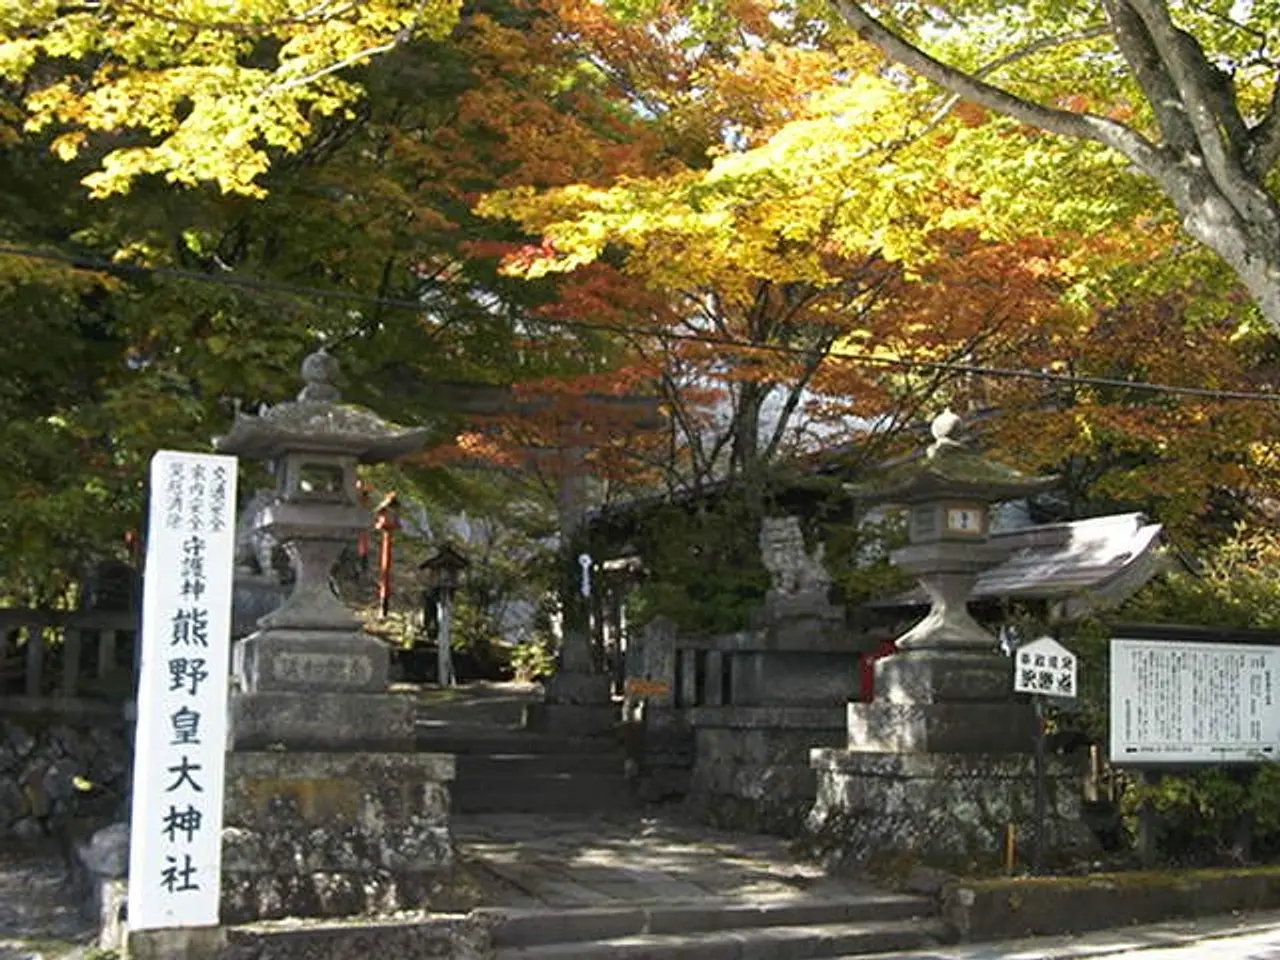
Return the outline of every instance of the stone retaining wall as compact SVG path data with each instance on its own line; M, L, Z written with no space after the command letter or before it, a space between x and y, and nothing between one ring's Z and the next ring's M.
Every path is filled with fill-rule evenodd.
M0 715L0 839L11 837L30 839L57 833L68 823L90 819L111 820L127 806L132 759L127 727L119 708L94 704L97 709Z
M134 932L129 935L129 956L136 960L373 960L379 958L444 958L451 960L480 960L493 957L491 922L485 918L472 915L389 921L366 921L346 924L315 921L294 921L292 926L260 925L238 928L209 928L202 930L167 930Z
M1101 874L1081 877L1042 877L953 880L944 885L939 897L943 916L963 941L977 941L1035 936L1059 936L1146 923L1274 909L1280 905L1280 867Z

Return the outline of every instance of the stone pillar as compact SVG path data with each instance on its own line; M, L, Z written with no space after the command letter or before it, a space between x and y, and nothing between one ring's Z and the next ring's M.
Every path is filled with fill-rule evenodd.
M645 626L637 644L638 672L632 678L645 685L639 749L636 761L637 792L645 801L656 802L684 796L688 789L693 749L692 734L687 719L687 710L676 708L678 676L677 659L677 630L675 622L658 616Z
M544 702L525 707L525 726L531 730L562 736L603 736L613 734L621 719L620 709L612 702L612 677L597 670L593 654L590 624L591 599L581 593L582 571L578 558L582 553L578 548L586 514L584 458L586 453L578 447L568 451L565 474L561 477L557 500L562 542L561 596L563 612L562 641L557 673L546 683Z

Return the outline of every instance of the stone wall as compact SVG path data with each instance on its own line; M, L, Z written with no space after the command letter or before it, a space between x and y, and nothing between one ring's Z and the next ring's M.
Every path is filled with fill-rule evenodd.
M0 715L0 840L6 837L33 839L62 832L69 823L91 820L106 822L120 814L127 805L132 759L126 724L118 708L85 704L78 714L67 711Z
M228 754L221 913L224 922L239 923L262 919L380 914L432 904L448 884L454 861L449 825L450 784L455 775L452 755L416 753L312 753L263 751Z
M1031 754L962 754L858 752L842 749L813 749L810 760L818 775L817 797L807 823L806 848L832 867L845 869L886 868L917 863L963 872L992 870L1002 862L1005 826L1013 824L1020 844L1029 849L1038 828L1034 807L1036 787L1035 760ZM1044 857L1048 866L1067 865L1096 854L1096 841L1081 819L1083 767L1072 757L1046 757L1045 779Z
M845 740L844 711L839 707L818 708L714 707L689 710L696 740L695 758L688 797L689 805L702 820L720 828L789 835L799 833L813 804L816 790L815 774L808 760L813 747L835 747Z
M490 920L474 914L467 916L439 916L432 918L339 924L298 921L288 927L262 925L230 929L222 927L193 930L162 930L133 932L129 938L129 955L136 960L331 960L371 960L375 958L437 958L452 960L484 960L494 955Z

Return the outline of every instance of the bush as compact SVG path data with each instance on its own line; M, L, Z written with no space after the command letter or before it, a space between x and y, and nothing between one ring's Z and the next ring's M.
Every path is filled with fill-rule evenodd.
M1156 854L1161 860L1178 865L1206 865L1280 857L1280 763L1233 768L1213 767L1161 778L1155 784L1142 784L1135 773L1117 771L1119 809L1130 832L1136 832L1138 812L1145 803L1154 811ZM1205 559L1197 572L1172 571L1146 586L1114 615L1114 620L1219 627L1280 627L1280 535L1240 528ZM1061 640L1080 658L1080 698L1070 711L1050 709L1051 728L1068 739L1073 733L1090 742L1106 744L1109 734L1109 641L1113 631L1105 621L1092 619L1061 627ZM1051 625L1024 615L1012 620L1024 641L1053 631Z
M554 653L544 643L533 641L516 644L510 650L509 659L515 680L526 683L545 679L554 674L556 667L556 659Z

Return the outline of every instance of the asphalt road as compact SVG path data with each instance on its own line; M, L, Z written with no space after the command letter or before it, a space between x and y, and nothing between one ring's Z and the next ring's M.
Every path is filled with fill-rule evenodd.
M893 960L1089 960L1106 957L1132 957L1136 960L1280 960L1280 913L1261 913L1234 917L1178 922L1094 933L1076 937L1058 937L962 946L892 955Z

